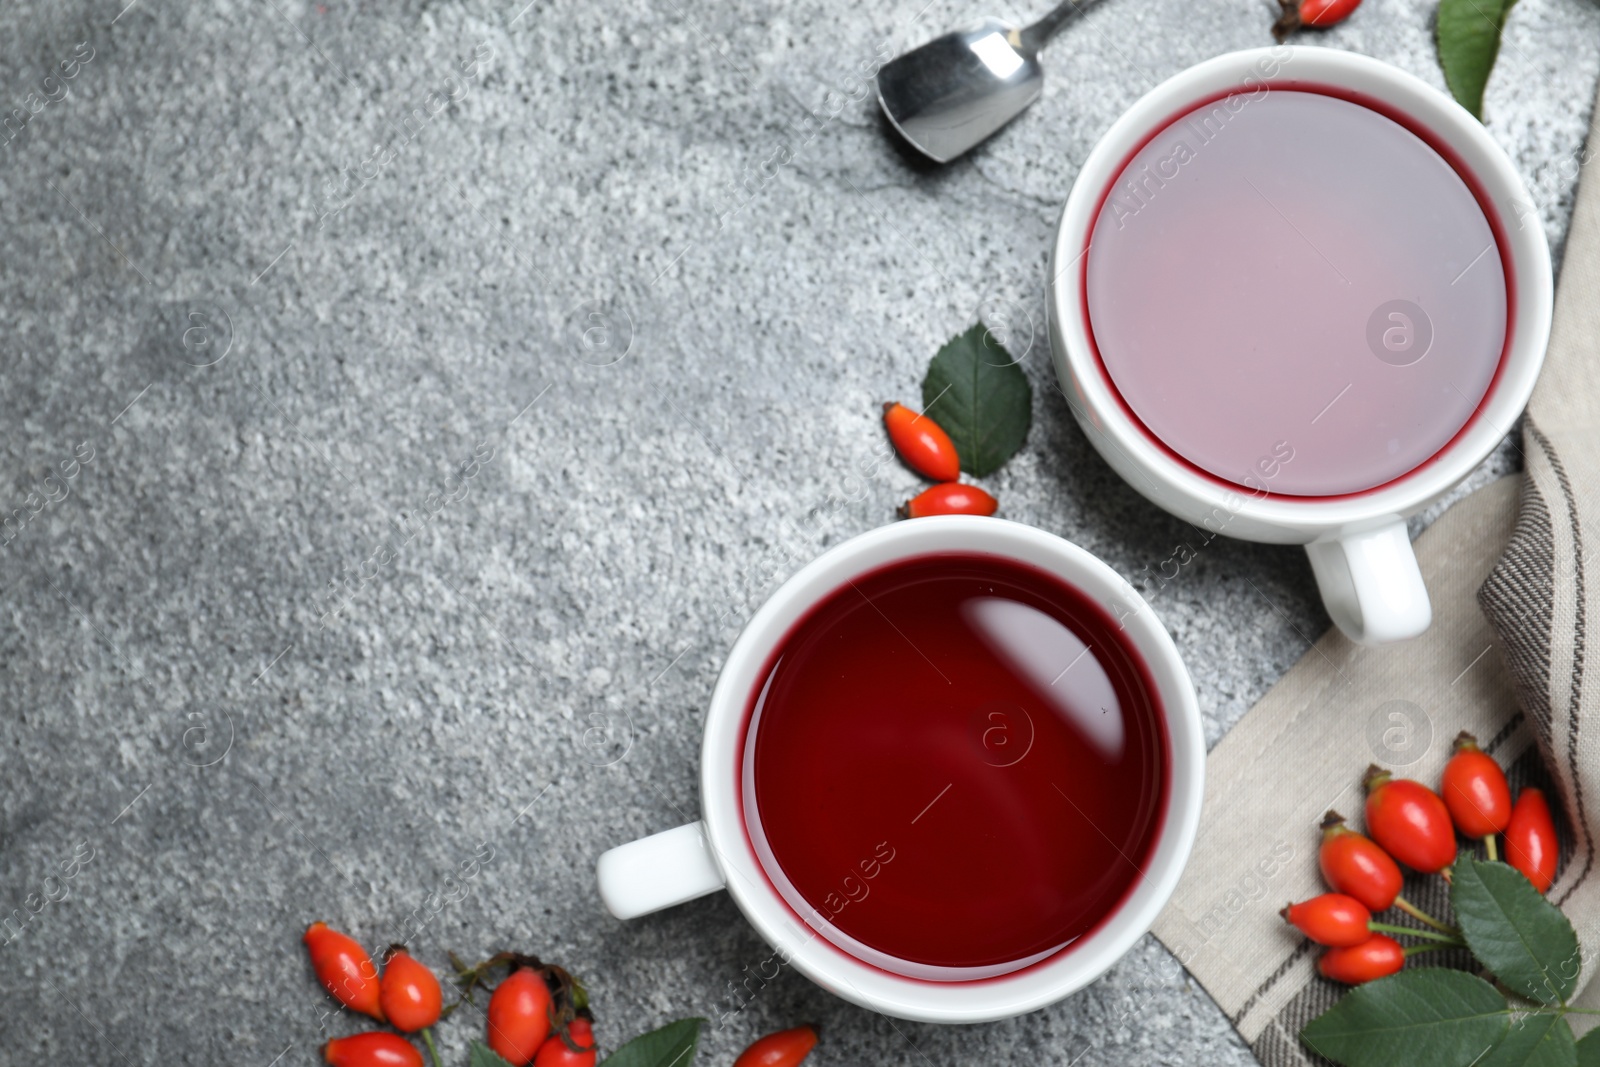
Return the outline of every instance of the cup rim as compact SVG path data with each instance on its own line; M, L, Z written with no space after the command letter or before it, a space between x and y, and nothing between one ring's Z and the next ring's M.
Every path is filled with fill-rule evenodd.
M788 579L754 615L731 649L710 702L701 754L702 811L708 844L736 904L781 958L836 995L867 1008L900 1018L941 1023L981 1022L1021 1015L1066 997L1103 974L1147 932L1170 897L1186 864L1197 831L1203 788L1205 744L1195 691L1175 644L1147 602L1103 561L1068 541L1034 527L995 518L948 516L911 520L871 530L831 548ZM739 782L750 697L772 650L804 613L851 578L898 560L942 552L990 554L1040 568L1071 584L1118 618L1156 686L1168 739L1170 783L1163 823L1135 887L1098 927L1066 949L1021 970L995 977L953 982L913 978L887 972L845 953L805 924L776 890L757 856L744 823Z
M1553 285L1548 245L1527 190L1508 157L1477 120L1454 100L1409 73L1365 55L1321 47L1282 45L1227 53L1178 72L1148 92L1123 113L1101 137L1078 172L1058 225L1046 300L1054 362L1069 400L1128 464L1160 480L1160 495L1174 494L1199 514L1218 507L1268 526L1311 532L1366 525L1419 511L1457 485L1503 440L1530 397L1542 363L1550 327ZM1238 91L1262 87L1352 94L1408 117L1406 124L1444 154L1474 189L1509 265L1508 339L1487 393L1459 432L1428 460L1380 486L1336 496L1301 496L1262 492L1205 471L1174 451L1135 416L1096 353L1081 305L1090 236L1105 196L1128 161L1149 138L1193 108Z

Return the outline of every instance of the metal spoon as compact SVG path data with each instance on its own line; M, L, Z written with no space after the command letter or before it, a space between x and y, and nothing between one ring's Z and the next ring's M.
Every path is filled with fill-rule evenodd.
M908 143L936 162L943 163L958 157L999 130L1033 102L1042 92L1043 72L1036 55L1052 35L1094 0L1068 0L1023 30L993 17L967 29L942 36L890 60L877 74L878 99L886 116Z

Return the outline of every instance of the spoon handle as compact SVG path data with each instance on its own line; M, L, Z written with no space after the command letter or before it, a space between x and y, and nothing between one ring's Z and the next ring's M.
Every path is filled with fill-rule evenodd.
M1021 36L1024 43L1035 49L1042 48L1049 39L1063 26L1077 16L1096 0L1066 0L1022 31Z

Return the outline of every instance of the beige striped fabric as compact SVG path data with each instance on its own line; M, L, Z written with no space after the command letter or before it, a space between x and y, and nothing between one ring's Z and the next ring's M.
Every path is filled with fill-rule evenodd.
M1423 636L1391 647L1359 648L1331 629L1218 744L1208 758L1206 796L1194 857L1154 932L1216 1000L1266 1067L1324 1064L1297 1040L1299 1028L1333 1003L1343 991L1315 974L1315 953L1276 914L1285 903L1323 892L1316 865L1319 822L1325 810L1337 809L1359 826L1362 771L1372 762L1435 783L1457 731L1470 730L1508 769L1514 787L1535 783L1557 797L1563 858L1551 892L1578 929L1585 960L1583 1003L1600 1002L1600 982L1590 983L1600 958L1600 875L1595 870L1594 835L1600 828L1600 658L1587 644L1590 628L1600 621L1600 573L1592 549L1600 540L1600 179L1584 166L1557 297L1551 349L1522 430L1525 474L1491 484L1452 507L1419 538L1415 547L1434 602L1435 622ZM1449 910L1440 879L1412 877L1404 893L1436 915ZM1589 144L1600 147L1599 105ZM1467 958L1438 954L1434 962L1467 964Z
M1572 221L1556 304L1549 355L1524 420L1522 501L1514 536L1480 593L1480 602L1500 638L1519 699L1534 729L1543 756L1559 788L1574 835L1575 855L1549 893L1570 915L1600 918L1600 877L1595 877L1594 836L1600 826L1600 662L1587 644L1600 608L1594 550L1600 542L1600 182L1586 165ZM1600 150L1600 109L1597 105L1589 152ZM1600 953L1587 952L1584 980L1594 977Z

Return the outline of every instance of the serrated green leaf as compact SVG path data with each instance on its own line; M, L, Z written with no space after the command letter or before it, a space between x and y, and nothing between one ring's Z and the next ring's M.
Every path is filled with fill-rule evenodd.
M688 1067L693 1062L703 1018L689 1018L674 1022L629 1041L604 1060L601 1067Z
M1517 994L1545 1004L1563 1003L1575 992L1580 968L1579 947L1575 932L1566 917L1519 872L1505 863L1479 861L1464 852L1454 866L1451 902L1465 941L1475 957L1504 985Z
M1466 1067L1502 1038L1509 1024L1509 1010L1503 997L1486 981L1466 972L1442 968L1417 968L1401 972L1358 987L1301 1031L1302 1040L1314 1051L1348 1067Z
M512 1065L482 1042L473 1040L469 1048L469 1067L512 1067Z
M1446 82L1456 100L1481 121L1484 91L1498 54L1503 26L1516 0L1440 0L1436 18L1436 40L1439 58Z
M1592 1030L1576 1043L1576 1060L1578 1067L1600 1067L1600 1028Z
M1552 1013L1524 1015L1513 1019L1506 1034L1489 1053L1476 1063L1474 1067L1577 1067L1576 1045L1569 1025L1561 1015Z
M1023 445L1031 424L1031 387L1021 367L981 322L947 342L931 360L922 386L924 411L950 435L961 460L961 470L981 478L995 471Z

